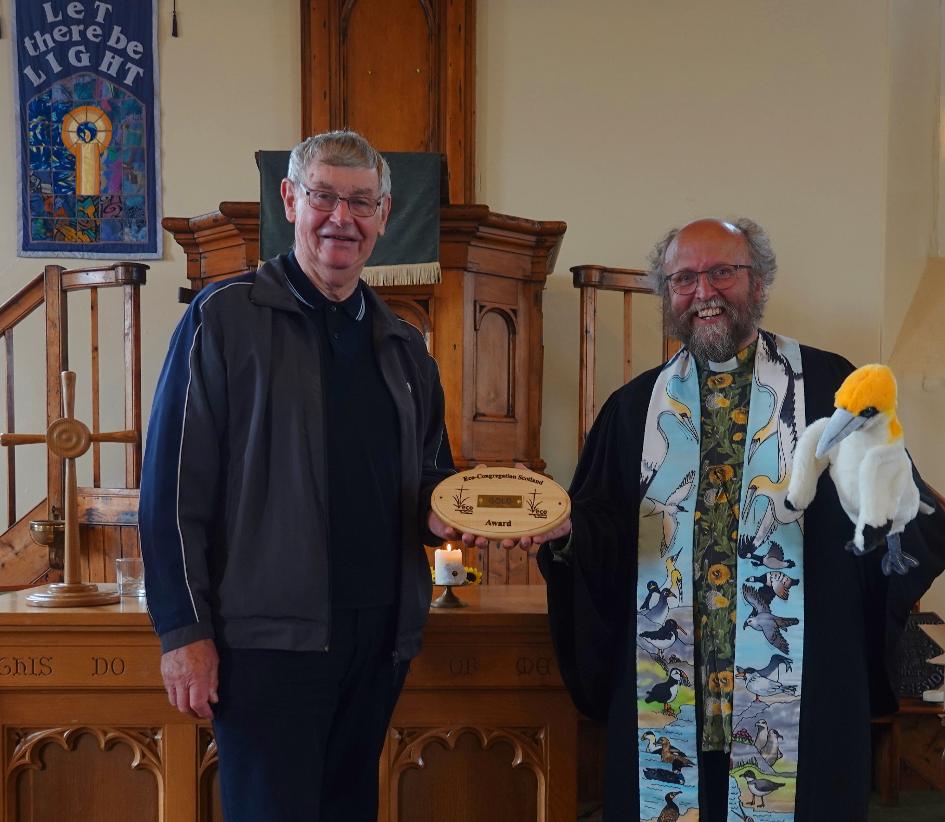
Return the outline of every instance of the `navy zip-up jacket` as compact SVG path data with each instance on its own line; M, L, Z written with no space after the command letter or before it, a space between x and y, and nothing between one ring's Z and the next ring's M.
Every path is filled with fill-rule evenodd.
M164 652L209 637L222 646L307 651L328 649L331 615L325 456L324 401L318 342L288 285L281 259L265 262L258 271L208 286L192 301L174 334L155 394L142 470L139 523L149 611ZM376 361L397 409L400 429L402 528L396 657L407 660L417 654L431 596L431 577L422 543L436 544L440 541L425 529L432 487L454 471L444 423L443 394L436 365L418 331L395 315L369 287L364 287L371 310ZM371 528L371 511L365 511L364 528Z

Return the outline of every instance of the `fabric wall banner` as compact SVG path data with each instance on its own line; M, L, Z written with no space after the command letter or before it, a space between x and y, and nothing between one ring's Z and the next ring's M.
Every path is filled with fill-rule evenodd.
M157 0L15 0L14 37L18 179L18 256L155 259L162 256L157 45Z

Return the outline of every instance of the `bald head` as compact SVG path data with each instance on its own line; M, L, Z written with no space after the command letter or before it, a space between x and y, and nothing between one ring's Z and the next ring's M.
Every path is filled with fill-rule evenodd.
M704 271L716 265L725 263L743 265L751 265L751 256L744 234L732 223L714 219L701 219L690 223L679 229L666 248L663 265L664 276L668 277L681 270Z

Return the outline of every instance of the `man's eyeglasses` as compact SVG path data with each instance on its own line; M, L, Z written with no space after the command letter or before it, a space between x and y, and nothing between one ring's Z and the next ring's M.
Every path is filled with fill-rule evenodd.
M346 203L351 214L358 217L370 217L375 214L383 198L373 199L361 196L344 197L331 192L308 189L304 184L299 183L309 205L316 210L324 212L333 212L342 201Z
M674 292L682 296L692 295L696 290L700 275L706 275L709 282L715 289L720 290L728 289L734 284L740 269L751 269L751 265L739 264L720 264L703 271L683 270L670 275L666 278Z

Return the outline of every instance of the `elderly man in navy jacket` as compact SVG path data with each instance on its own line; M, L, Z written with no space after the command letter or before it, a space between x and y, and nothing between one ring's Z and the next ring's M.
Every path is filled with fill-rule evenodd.
M390 172L382 156L354 132L334 132L309 138L294 148L282 189L285 212L296 231L293 251L263 263L257 271L208 286L191 303L174 334L154 399L142 476L140 522L149 609L162 645L162 672L170 701L179 711L212 720L219 752L224 811L227 821L374 820L377 812L377 765L390 716L412 659L418 652L431 594L431 577L421 543L436 544L453 533L428 510L432 487L454 470L444 424L443 395L438 372L419 332L393 314L359 276L391 213Z

